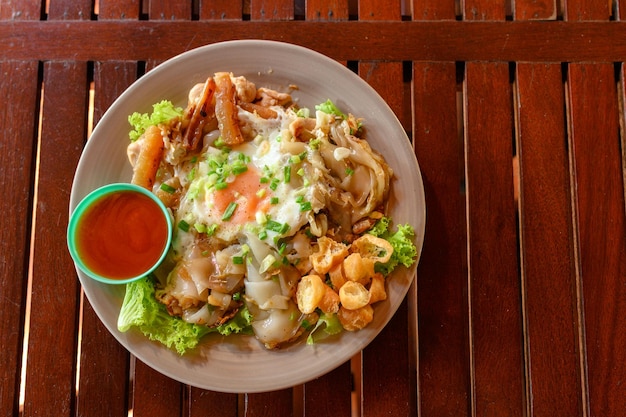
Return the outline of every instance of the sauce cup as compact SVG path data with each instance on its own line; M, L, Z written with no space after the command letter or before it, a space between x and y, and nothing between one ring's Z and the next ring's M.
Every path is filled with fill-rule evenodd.
M145 277L155 270L167 255L172 239L172 220L168 210L155 194L144 188L133 184L123 183L115 183L98 188L86 196L76 207L71 215L68 227L67 238L69 251L77 267L88 276L100 282L111 284L124 284Z

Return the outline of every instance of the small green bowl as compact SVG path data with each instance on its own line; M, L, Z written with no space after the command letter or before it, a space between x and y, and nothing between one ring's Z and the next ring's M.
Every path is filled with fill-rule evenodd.
M156 195L144 188L133 184L125 183L114 183L99 188L91 192L82 200L78 204L70 216L67 234L68 249L77 267L88 276L100 282L108 284L125 284L142 278L153 272L162 262L166 256L171 243L173 226L171 217L169 212L165 206ZM78 240L79 226L84 215L98 202L103 201L103 198L116 194L125 192L138 193L148 197L158 206L165 220L167 227L167 237L164 245L158 260L140 272L132 276L116 277L109 276L93 271L85 262L78 247ZM130 235L123 240L130 240ZM147 237L139 236L140 240Z

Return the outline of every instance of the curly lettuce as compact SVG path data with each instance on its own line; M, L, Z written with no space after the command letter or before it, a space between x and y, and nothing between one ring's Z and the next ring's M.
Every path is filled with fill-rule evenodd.
M395 232L391 231L391 226L392 220L388 217L382 217L367 233L387 240L392 246L394 250L389 261L383 264L376 264L376 271L386 275L390 274L399 264L409 267L416 261L417 249L413 243L412 239L415 235L413 227L407 224L403 225L398 225Z
M246 307L241 308L235 317L222 325L214 328L188 323L177 317L171 316L164 305L156 300L154 286L150 278L147 277L127 284L125 295L118 319L117 326L119 331L126 332L132 327L136 327L151 340L158 341L182 355L188 351L194 349L205 335L212 332L218 332L223 335L228 335L235 333L252 334L251 328L252 316Z
M327 336L334 335L340 333L343 329L343 328L336 314L328 313L329 314L322 312L316 324L309 334L306 343L309 345L315 344L317 342Z
M148 127L168 122L173 119L178 117L182 117L183 113L183 109L180 107L175 107L169 100L163 100L153 105L153 110L152 114L135 112L128 117L128 120L133 129L129 133L130 141L136 141L145 131Z

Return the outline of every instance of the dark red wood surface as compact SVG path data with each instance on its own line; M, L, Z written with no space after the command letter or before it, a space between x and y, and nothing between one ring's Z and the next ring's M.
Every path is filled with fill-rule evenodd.
M624 0L511 1L397 0L254 0L244 1L80 0L18 1L0 0L0 92L5 99L0 118L0 169L3 199L0 327L3 337L0 407L4 415L107 416L202 416L619 416L626 415L626 246L625 152L626 4ZM393 109L412 140L424 180L427 214L424 247L415 282L393 320L366 349L333 371L303 385L274 392L226 394L189 387L160 374L131 356L106 330L83 295L65 244L70 188L77 163L91 127L129 84L164 60L193 47L225 40L251 38L280 40L313 48L347 65L379 92Z

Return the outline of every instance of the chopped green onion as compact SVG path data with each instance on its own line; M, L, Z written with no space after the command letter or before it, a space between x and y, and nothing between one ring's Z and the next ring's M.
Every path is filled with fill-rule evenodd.
M287 244L285 242L281 242L281 243L278 249L279 254L283 255L286 250Z
M239 292L237 292L232 295L232 299L235 301L237 301L241 300L241 293Z
M260 198L264 197L266 193L266 189L265 188L261 188L256 192L256 196Z
M303 211L308 211L312 210L312 206L310 202L303 202L301 203L300 204L300 211L305 212Z
M228 186L228 184L226 182L222 181L215 183L215 188L218 190L222 190L227 188Z
M260 183L269 183L270 179L269 181L269 178L268 178L264 176L265 177L260 177Z
M270 199L270 203L273 205L275 205L279 203L279 198L277 197L273 197Z
M283 170L284 176L284 181L285 183L289 183L291 178L291 167L289 166L285 166Z
M299 204L303 202L304 200L304 196L300 195L296 197L295 201Z
M350 176L354 174L354 170L348 167L345 171L346 175Z
M232 172L236 175L242 174L243 173L247 171L248 169L247 165L234 165L232 169Z
M231 259L233 260L233 264L238 265L242 265L244 260L243 257L244 256L235 256Z
M297 174L300 176L304 176L305 174L305 172L303 168L299 168L301 169L298 169Z
M229 220L232 216L238 205L238 204L234 202L230 202L222 216L221 220L225 221Z
M160 189L170 194L172 194L176 192L176 189L173 187L165 183L163 183L160 185Z
M207 226L201 223L195 223L194 226L198 233L205 233L207 230Z
M269 186L272 191L274 191L278 188L279 180L275 178L273 178Z
M265 230L261 230L258 234L259 239L261 240L265 240L267 237L268 236L266 231Z
M178 228L181 230L185 232L188 232L190 228L190 225L184 220L180 220L178 224Z
M206 232L205 232L208 236L212 236L214 234L218 227L218 224L212 224L206 228Z

